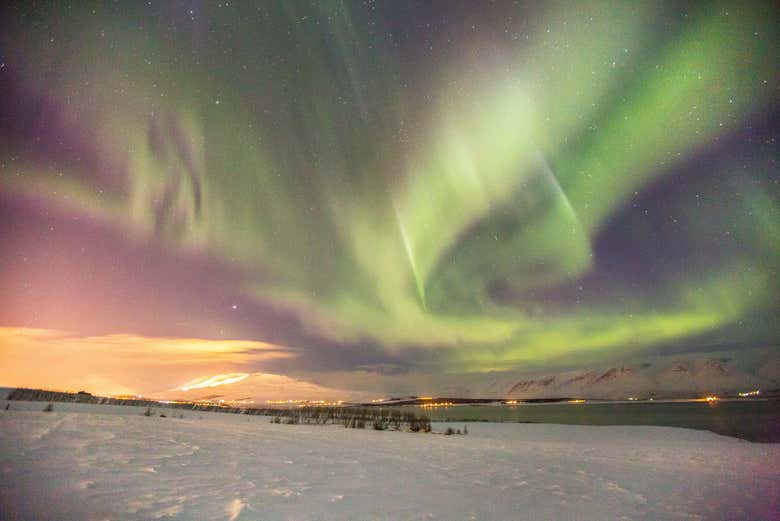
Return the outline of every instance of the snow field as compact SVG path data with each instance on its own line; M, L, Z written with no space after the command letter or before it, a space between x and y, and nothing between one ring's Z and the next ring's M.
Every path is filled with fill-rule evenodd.
M507 519L780 519L780 444L756 444L700 431L661 427L602 427L559 425L470 423L468 437L349 429L334 425L274 425L268 417L160 409L168 418L141 416L142 408L54 403L54 412L42 413L43 403L10 402L12 410L0 411L0 510L6 520L103 519L119 520L178 519L186 520L389 519L502 520ZM434 430L443 431L448 424L434 424Z

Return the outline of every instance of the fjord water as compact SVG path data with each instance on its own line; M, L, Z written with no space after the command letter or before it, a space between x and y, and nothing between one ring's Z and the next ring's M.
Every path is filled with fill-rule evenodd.
M432 420L554 423L553 424L670 426L712 431L718 434L759 442L780 442L780 400L736 400L713 403L691 402L586 403L578 404L559 403L553 404L523 404L515 406L457 406L433 409L417 407L419 413L428 415Z

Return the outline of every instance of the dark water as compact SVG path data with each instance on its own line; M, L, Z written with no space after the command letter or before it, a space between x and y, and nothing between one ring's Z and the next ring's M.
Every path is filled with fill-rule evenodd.
M444 408L426 409L415 407L416 412L427 415L434 420L470 421L525 422L591 425L640 425L681 427L711 431L718 434L740 438L751 441L770 442L780 442L780 400L757 400L753 401L723 401L713 404L693 402L588 403L580 404L542 404L510 406L457 406Z

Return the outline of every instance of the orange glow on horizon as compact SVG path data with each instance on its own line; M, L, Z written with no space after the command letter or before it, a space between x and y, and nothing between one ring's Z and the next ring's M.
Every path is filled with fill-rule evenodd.
M221 373L236 375L235 369L250 363L289 358L298 356L288 348L262 342L246 340L215 340L191 338L152 337L129 334L116 334L97 336L83 336L57 330L16 327L0 327L0 386L40 388L69 391L85 390L99 395L131 395L148 394L171 388L177 382L192 382L198 375Z

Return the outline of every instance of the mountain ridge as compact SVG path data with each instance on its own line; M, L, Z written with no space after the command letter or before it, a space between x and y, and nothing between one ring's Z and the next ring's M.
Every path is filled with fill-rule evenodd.
M760 389L775 389L780 387L780 362L774 359L767 362L754 373L750 373L736 367L726 359L708 358L700 358L689 360L676 360L666 367L658 368L644 364L636 366L621 365L599 370L589 369L530 377L511 381L505 386L504 398L553 398L563 396L597 399L625 399L639 397L678 397L704 394L737 393Z

